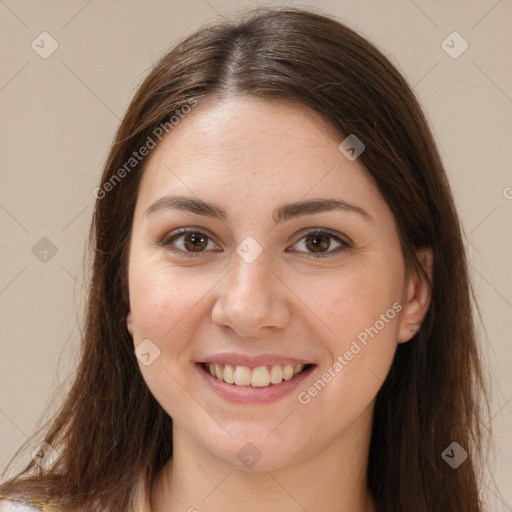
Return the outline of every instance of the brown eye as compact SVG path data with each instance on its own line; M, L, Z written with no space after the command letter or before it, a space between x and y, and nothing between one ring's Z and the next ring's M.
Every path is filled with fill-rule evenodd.
M163 246L171 252L185 256L198 256L206 252L213 250L220 250L216 244L211 240L209 236L202 232L188 229L184 229L167 237L161 242Z
M344 249L351 247L351 244L338 236L326 231L320 231L311 231L304 236L297 242L293 245L295 251L304 252L311 257L326 257L334 253L338 253Z
M207 247L208 241L208 237L200 233L192 232L184 235L184 245L186 249L192 252L197 252L201 251Z
M306 241L305 244L307 248L313 252L321 252L325 251L329 249L330 243L330 236L325 234L315 234L313 235L309 235L305 237Z

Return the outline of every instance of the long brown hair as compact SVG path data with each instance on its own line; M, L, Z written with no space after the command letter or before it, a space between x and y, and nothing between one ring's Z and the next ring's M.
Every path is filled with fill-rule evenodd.
M135 94L116 135L104 169L91 228L93 263L80 361L70 391L55 417L48 422L43 439L61 455L51 468L42 472L34 461L0 488L1 494L28 499L35 496L61 510L124 512L137 510L138 497L150 491L153 478L173 454L171 418L156 401L143 380L134 353L133 340L125 328L128 309L127 261L132 221L144 160L116 181L111 180L163 122L170 124L171 116L205 97L244 94L275 101L295 101L312 108L340 133L340 140L354 133L367 147L359 158L393 212L408 268L421 269L414 250L431 246L434 258L431 306L417 335L410 342L399 345L390 372L376 398L367 480L379 512L479 512L483 510L479 489L483 433L479 427L486 398L483 374L475 333L472 294L461 230L445 171L426 119L409 85L386 57L364 38L334 19L303 9L256 9L241 20L221 22L201 29L184 40L158 62ZM441 455L455 441L470 455L456 470Z

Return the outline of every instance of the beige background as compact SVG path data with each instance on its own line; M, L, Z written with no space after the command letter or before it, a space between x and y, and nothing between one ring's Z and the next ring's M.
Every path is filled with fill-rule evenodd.
M1 237L0 300L1 342L0 377L0 469L33 430L41 414L48 410L49 398L66 385L66 369L77 347L77 320L81 314L85 266L82 258L94 199L93 195L112 137L134 91L151 66L173 43L205 22L261 2L216 0L144 1L49 1L0 0L0 39L2 47L0 74L0 107L2 114L0 141L0 223ZM512 172L512 0L442 0L359 0L337 2L320 0L296 5L310 5L337 17L368 37L392 59L414 87L431 122L445 162L462 217L485 331L481 344L493 390L492 410L496 450L488 498L492 511L512 510L512 371L511 317L512 313ZM455 60L440 45L455 30L470 44L467 50ZM59 43L56 51L44 60L30 45L45 30ZM46 236L58 250L41 261L33 247L46 249ZM457 39L453 51L462 47Z

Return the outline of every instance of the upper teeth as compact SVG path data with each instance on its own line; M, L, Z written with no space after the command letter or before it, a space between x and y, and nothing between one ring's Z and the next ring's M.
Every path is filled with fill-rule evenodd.
M265 387L271 384L278 384L284 380L288 380L302 371L305 366L301 364L293 365L274 365L270 366L270 372L267 366L260 366L253 369L243 366L234 366L227 364L207 363L207 367L212 376L227 383L243 386Z

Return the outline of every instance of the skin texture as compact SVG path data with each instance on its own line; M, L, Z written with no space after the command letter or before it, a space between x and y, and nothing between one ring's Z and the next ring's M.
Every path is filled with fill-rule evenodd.
M138 363L152 394L173 419L175 454L154 483L151 499L153 511L174 510L276 510L371 511L375 509L366 487L366 472L374 399L390 368L398 344L410 340L426 312L430 298L427 282L413 272L407 275L394 219L385 201L358 160L350 161L337 148L343 139L305 106L243 97L201 102L153 151L144 170L134 216L129 264L130 313L126 319L136 347L148 338L161 352L149 366ZM220 397L203 382L195 363L210 355L228 352L255 355L269 353L300 358L317 365L313 373L291 394L267 404L235 404ZM348 349L361 332L375 324L395 303L402 309L366 344L306 405L298 401L298 392L306 392ZM271 216L275 208L286 202L340 198L365 210L371 219L350 211L332 211L303 215L276 224ZM222 220L169 208L143 213L157 200L169 194L190 196L222 207L228 215ZM170 252L173 231L189 227L210 236L207 247L193 257ZM334 237L318 259L307 233L316 228L328 230L351 244L344 248ZM264 251L249 264L235 250L250 235ZM261 452L261 458L251 469L244 466L236 454L249 441ZM431 252L423 249L418 255L428 271L431 266ZM186 251L185 236L177 236L173 247Z

